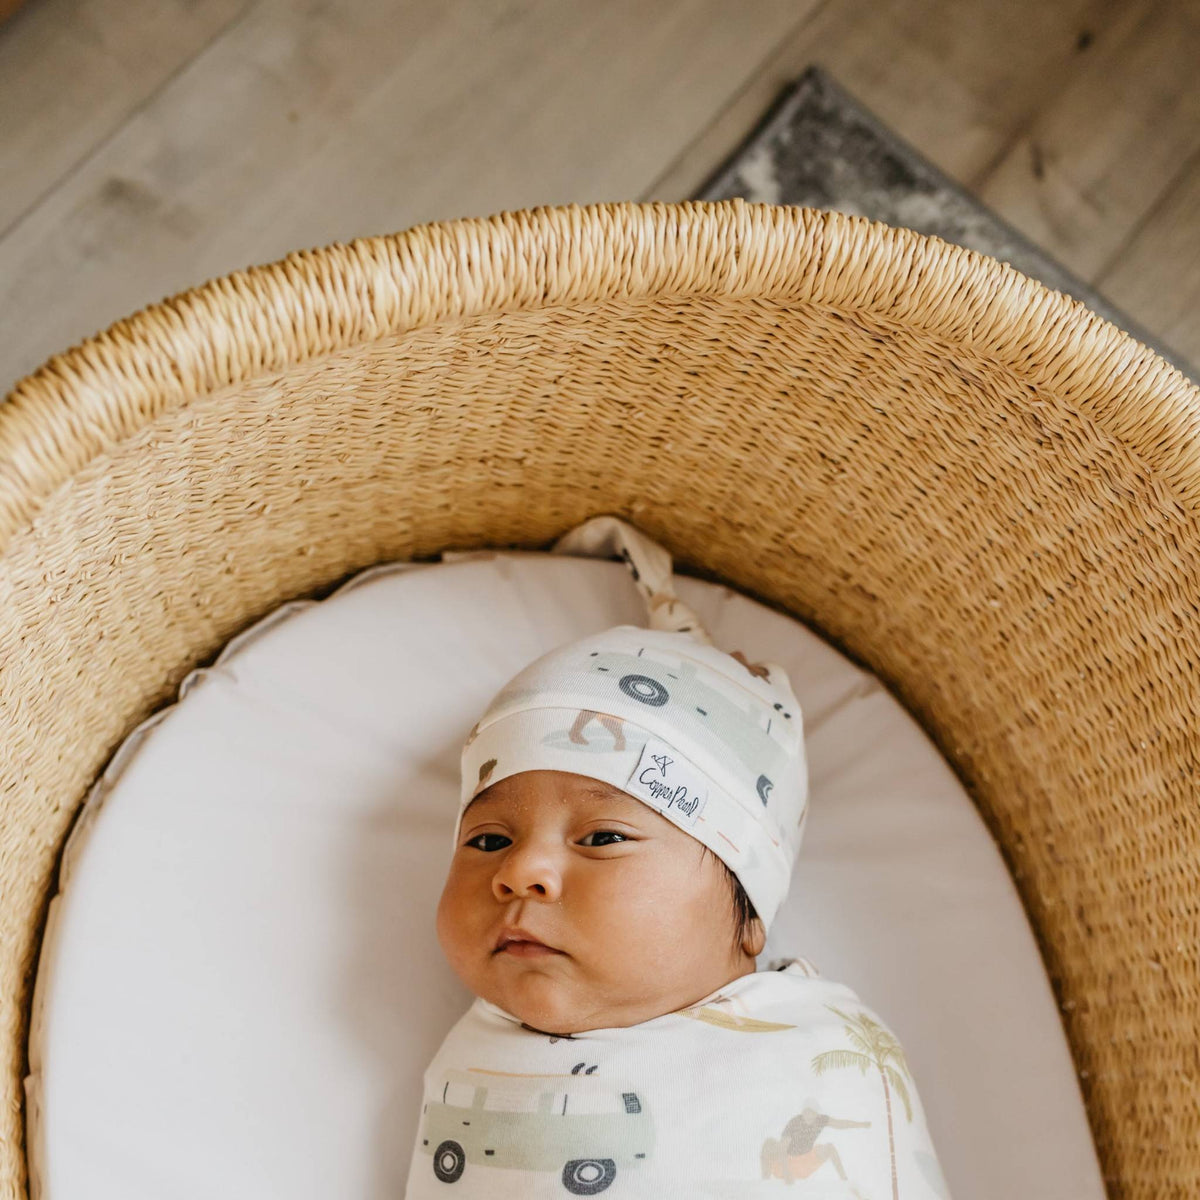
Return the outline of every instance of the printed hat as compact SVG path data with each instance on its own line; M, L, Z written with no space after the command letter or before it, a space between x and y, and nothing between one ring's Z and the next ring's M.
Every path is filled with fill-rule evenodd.
M492 784L529 769L561 770L601 780L637 798L709 848L738 878L767 929L787 893L807 814L807 779L801 712L785 671L774 663L750 663L739 650L730 655L712 645L696 614L674 596L667 551L615 517L598 517L559 540L554 551L587 554L616 553L627 562L648 604L652 628L620 625L551 650L524 668L500 690L470 733L462 751L462 785L453 845L457 846L463 812L475 796Z

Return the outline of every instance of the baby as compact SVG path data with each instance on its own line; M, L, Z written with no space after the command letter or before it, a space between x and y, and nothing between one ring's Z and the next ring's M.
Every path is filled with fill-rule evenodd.
M824 980L801 958L756 968L771 921L786 895L808 805L800 709L783 669L719 651L661 577L648 583L643 543L624 555L651 604L651 629L623 625L558 648L523 669L495 698L466 740L453 857L437 914L437 935L451 966L478 999L451 1030L425 1073L423 1106L405 1198L581 1196L668 1198L778 1196L793 1184L797 1195L878 1200L948 1196L899 1041L848 987Z

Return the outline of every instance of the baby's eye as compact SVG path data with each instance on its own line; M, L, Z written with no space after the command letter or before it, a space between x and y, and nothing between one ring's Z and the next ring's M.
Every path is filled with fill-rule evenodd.
M622 841L628 840L625 835L613 830L604 830L600 831L594 831L586 836L580 843L586 845L587 843L586 839L591 837L606 838L616 838ZM614 844L618 844L606 841L605 842L593 843L593 846L600 846Z
M497 833L481 833L470 839L464 845L476 848L488 852L503 848L503 846L488 846L480 845L476 846L477 843L487 838L495 838L506 844L510 841L505 835L501 835Z

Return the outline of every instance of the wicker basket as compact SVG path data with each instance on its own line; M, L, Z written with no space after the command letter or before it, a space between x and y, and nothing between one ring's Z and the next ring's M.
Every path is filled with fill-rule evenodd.
M32 971L59 851L84 792L122 738L238 630L290 597L318 592L369 563L485 546L540 548L593 513L623 514L669 548L683 570L722 580L811 624L894 688L960 774L1004 852L1038 936L1059 999L1111 1195L1146 1199L1200 1194L1200 1063L1197 1046L1200 923L1200 393L1153 354L1077 304L974 252L855 217L739 202L569 207L440 224L306 254L216 281L125 320L21 381L0 410L0 1027L4 1059L0 1124L0 1196L25 1196L22 1090Z

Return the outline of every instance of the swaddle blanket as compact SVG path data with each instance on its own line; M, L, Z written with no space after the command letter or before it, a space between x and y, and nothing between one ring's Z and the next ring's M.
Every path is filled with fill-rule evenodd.
M823 980L804 959L791 959L773 969L741 976L695 1005L636 1025L555 1036L534 1030L489 1002L479 998L448 1034L424 1076L424 1099L405 1198L409 1200L529 1200L605 1193L606 1198L768 1197L945 1200L948 1195L901 1046L889 1029L847 986Z

